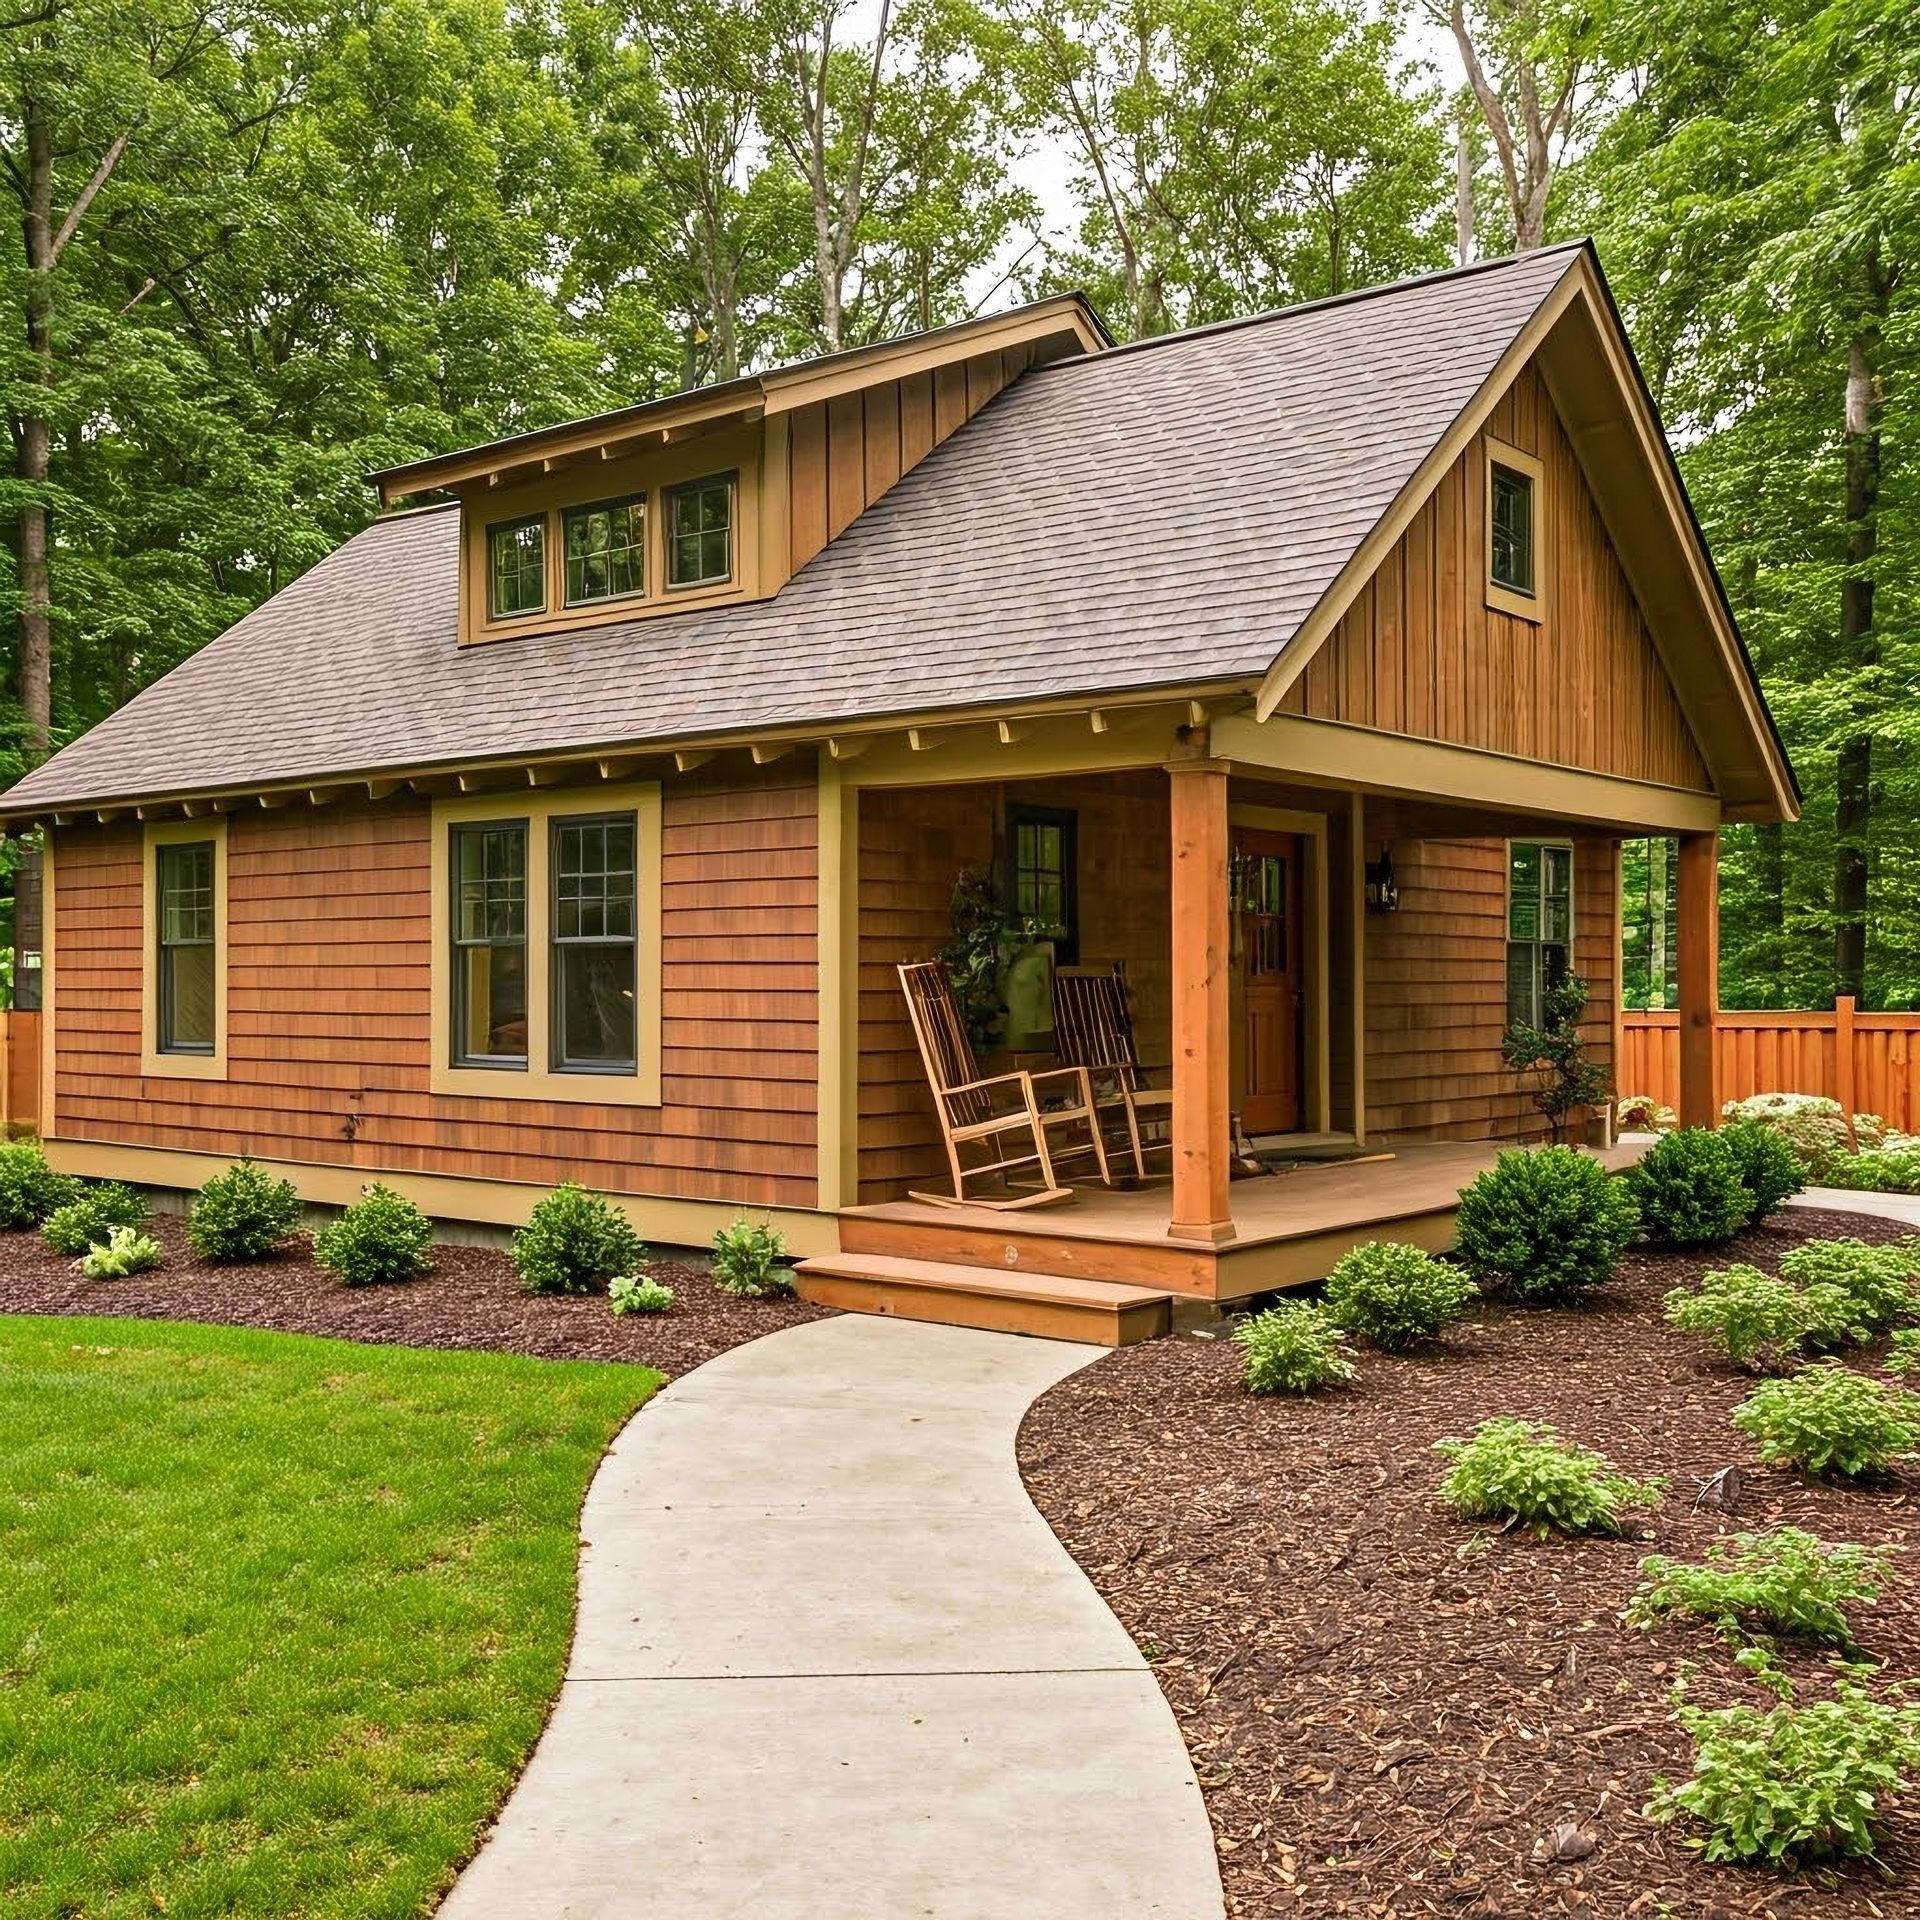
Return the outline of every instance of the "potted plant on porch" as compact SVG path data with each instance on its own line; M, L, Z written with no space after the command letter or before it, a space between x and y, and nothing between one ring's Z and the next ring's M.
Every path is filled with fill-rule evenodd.
M1612 1094L1611 1077L1606 1068L1590 1058L1581 1025L1591 993L1588 981L1571 973L1546 990L1542 997L1539 1026L1517 1021L1507 1029L1502 1045L1503 1058L1513 1071L1533 1077L1533 1102L1547 1120L1553 1144L1565 1143L1582 1109L1606 1109Z
M949 973L958 1010L976 1054L984 1058L1010 1042L1044 1044L1050 1033L1052 943L1039 922L1010 913L1001 902L988 876L974 869L964 869L955 880L950 902L951 938L936 956Z

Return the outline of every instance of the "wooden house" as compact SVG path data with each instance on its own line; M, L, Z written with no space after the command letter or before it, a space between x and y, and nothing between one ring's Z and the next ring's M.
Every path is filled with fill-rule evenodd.
M1168 1297L1231 1298L1320 1273L1345 1245L1381 1232L1438 1242L1460 1182L1535 1119L1499 1041L1559 972L1587 978L1596 1051L1616 1050L1621 838L1678 835L1684 1109L1711 1120L1716 830L1794 815L1795 785L1592 250L1573 245L1121 347L1074 296L648 403L377 475L387 515L0 798L6 827L48 832L41 1130L59 1167L188 1188L242 1153L286 1172L314 1202L344 1202L377 1175L445 1217L509 1224L566 1177L619 1196L654 1241L697 1245L742 1207L773 1217L824 1297L874 1309L1116 1338L1164 1324ZM941 1176L941 1144L896 971L946 943L952 887L969 870L1048 923L1059 958L1125 965L1143 1054L1171 1064L1170 1178L1017 1216L908 1200ZM1232 1183L1234 1125L1265 1143L1385 1147L1393 1157Z

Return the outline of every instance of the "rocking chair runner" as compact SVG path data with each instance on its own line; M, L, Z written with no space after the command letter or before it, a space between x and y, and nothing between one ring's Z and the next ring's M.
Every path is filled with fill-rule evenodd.
M1079 1066L1034 1073L1021 1070L983 1077L959 1012L945 968L936 962L902 964L898 969L914 1033L928 1077L954 1183L953 1196L915 1192L913 1198L947 1206L976 1205L1011 1211L1069 1199L1072 1191L1057 1181L1055 1163L1092 1154L1103 1183L1112 1184L1088 1071ZM997 1175L1012 1188L1015 1176L1038 1177L1039 1187L1002 1198L973 1198L966 1191L967 1180ZM1081 1131L1086 1140L1053 1147L1048 1137L1059 1130ZM1049 1097L1063 1097L1064 1105L1043 1105Z
M1169 1089L1148 1086L1146 1069L1140 1063L1123 969L1117 963L1110 968L1060 967L1053 974L1053 1003L1056 1047L1061 1059L1084 1068L1089 1073L1097 1113L1120 1108L1124 1113L1137 1177L1147 1178L1145 1155L1150 1147L1170 1146L1170 1141L1147 1141L1144 1128L1170 1128L1173 1095Z

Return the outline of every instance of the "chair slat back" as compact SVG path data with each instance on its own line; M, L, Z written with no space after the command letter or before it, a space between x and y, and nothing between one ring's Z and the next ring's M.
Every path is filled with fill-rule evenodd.
M964 1125L987 1116L991 1106L986 1094L955 1092L981 1077L973 1047L966 1033L946 968L938 962L902 963L898 970L915 1036L942 1120Z
M1112 968L1075 967L1055 969L1053 985L1056 1049L1066 1064L1121 1071L1130 1083L1138 1071L1139 1060L1123 973L1117 965Z

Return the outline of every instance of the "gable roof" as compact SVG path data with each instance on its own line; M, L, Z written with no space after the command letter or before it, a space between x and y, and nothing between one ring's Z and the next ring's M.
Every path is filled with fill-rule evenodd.
M940 715L942 711L1260 685L1301 639L1370 539L1420 488L1438 450L1492 391L1537 320L1591 269L1584 248L1563 247L1052 363L1026 375L929 455L769 600L463 648L457 646L458 512L440 508L380 520L25 779L0 801L0 815L543 756ZM1738 665L1759 729L1746 758L1778 760L1778 777L1748 779L1792 799L1789 779L1743 657Z

